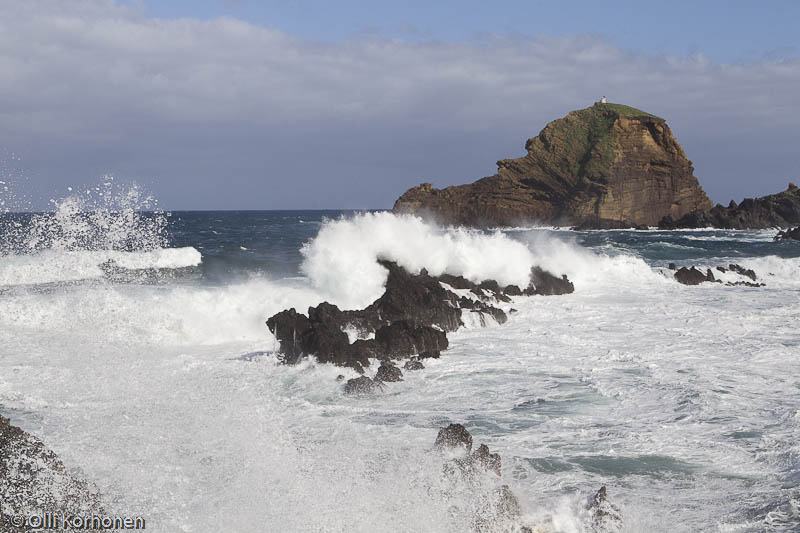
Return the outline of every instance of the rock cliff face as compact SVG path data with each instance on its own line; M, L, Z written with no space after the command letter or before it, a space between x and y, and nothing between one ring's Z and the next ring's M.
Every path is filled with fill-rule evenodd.
M410 189L395 202L393 212L430 214L445 223L481 226L511 226L531 222L601 228L656 224L666 215L678 219L689 212L709 210L712 205L693 174L693 167L664 120L639 110L623 105L598 103L589 108L571 112L566 117L549 123L538 136L526 142L527 155L520 158L497 161L498 173L473 183L437 190L427 183Z

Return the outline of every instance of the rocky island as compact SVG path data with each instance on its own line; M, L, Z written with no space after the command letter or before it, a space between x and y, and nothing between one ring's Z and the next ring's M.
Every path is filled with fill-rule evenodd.
M437 189L427 182L405 192L394 204L393 212L424 214L444 224L491 227L543 224L575 227L579 229L602 229L655 226L665 230L709 227L731 229L789 227L800 224L800 190L791 182L785 192L714 207L693 173L693 166L664 119L632 107L610 103L597 103L588 108L570 112L567 116L549 123L538 136L528 140L525 146L527 154L520 158L497 161L498 173L473 183Z
M394 203L393 212L429 214L442 223L477 226L510 226L533 223L603 229L657 224L666 216L678 219L692 212L709 210L713 206L693 173L693 167L664 119L629 106L607 103L598 103L588 108L571 112L565 117L549 123L538 136L528 140L525 146L527 154L520 158L497 161L498 173L470 184L448 187L440 190L427 183L408 190Z

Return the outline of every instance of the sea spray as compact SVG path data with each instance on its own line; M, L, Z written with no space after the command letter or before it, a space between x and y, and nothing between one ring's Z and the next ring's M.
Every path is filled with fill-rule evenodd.
M103 265L110 265L126 269L171 269L199 265L202 254L192 247L170 248L167 231L168 215L157 207L157 201L134 184L121 186L115 184L112 176L105 176L98 185L79 192L73 190L68 196L50 201L54 211L39 213L6 213L0 217L0 286L65 282L104 277Z
M393 260L410 272L417 273L424 267L432 275L450 274L459 275L476 282L493 278L502 285L515 284L521 287L527 286L534 261L530 250L523 244L498 231L489 233L461 228L445 230L412 215L396 215L384 212L358 214L353 217L327 221L314 239L304 245L302 270L320 291L345 308L357 308L366 306L382 294L388 271L377 263L376 259Z

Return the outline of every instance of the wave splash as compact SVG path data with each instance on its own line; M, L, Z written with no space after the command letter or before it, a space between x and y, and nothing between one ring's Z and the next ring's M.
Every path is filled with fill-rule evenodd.
M381 296L387 277L387 271L377 263L376 259L393 260L410 272L417 273L424 267L434 276L446 273L462 276L476 282L492 278L503 285L514 284L523 287L527 286L534 258L526 245L510 238L501 232L486 233L462 228L442 229L412 215L396 215L386 212L359 214L353 217L326 221L316 237L302 247L304 259L301 269L318 289L333 301L346 308L357 308L365 306Z
M3 213L0 217L0 285L12 285L63 282L102 277L104 272L102 266L110 261L121 268L132 269L154 269L196 266L201 262L201 254L193 248L170 249L167 231L168 214L159 209L157 200L143 193L137 185L116 186L113 176L104 176L99 185L57 200L51 200L54 211L39 213Z

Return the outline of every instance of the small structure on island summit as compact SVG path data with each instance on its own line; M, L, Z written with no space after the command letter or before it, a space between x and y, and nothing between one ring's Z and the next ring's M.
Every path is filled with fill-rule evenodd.
M606 96L602 96L601 100L600 101L601 104L605 104L607 103L607 99Z
M430 215L442 223L484 227L513 226L531 223L599 229L657 225L666 215L676 220L691 212L711 210L712 203L693 174L693 166L663 118L626 105L610 103L604 98L588 108L570 112L567 116L551 122L536 136L525 143L525 156L497 161L498 173L469 184L438 189L427 183L406 191L394 204L394 213L417 213Z

